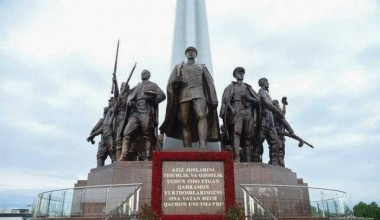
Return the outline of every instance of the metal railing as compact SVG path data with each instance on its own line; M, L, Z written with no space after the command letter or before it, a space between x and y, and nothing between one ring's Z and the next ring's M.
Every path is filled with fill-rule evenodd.
M124 184L104 185L81 187L71 188L44 192L39 194L35 200L33 211L33 218L49 218L72 217L101 217L105 218L117 209L122 204L126 204L124 208L129 215L134 215L138 212L139 196L139 192L143 183L137 183L135 184Z
M244 193L244 209L245 219L264 220L278 220L268 209L264 207L262 203L250 193L245 186L241 186L242 189Z
M336 190L294 185L281 185L259 184L241 184L240 186L244 193L244 206L247 219L273 219L280 218L303 217L337 218L348 217L353 216L353 212L348 205L349 198L346 192Z

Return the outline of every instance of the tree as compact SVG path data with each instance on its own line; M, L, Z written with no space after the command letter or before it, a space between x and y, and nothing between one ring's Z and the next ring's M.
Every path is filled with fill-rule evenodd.
M380 208L375 201L369 204L367 204L361 201L358 204L353 207L355 217L363 217L372 218L375 220L380 220Z

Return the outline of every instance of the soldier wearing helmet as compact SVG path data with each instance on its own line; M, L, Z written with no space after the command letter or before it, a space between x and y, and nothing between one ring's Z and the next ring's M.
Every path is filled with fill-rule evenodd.
M261 87L258 92L261 109L262 123L260 138L259 142L254 146L253 151L253 162L262 162L263 147L263 143L266 139L269 146L269 154L270 159L269 163L275 165L279 165L278 144L278 137L274 123L273 113L276 113L280 118L284 118L284 115L281 110L280 110L274 106L271 96L269 94L269 83L267 78L261 78L258 82L259 86Z
M225 88L222 98L222 104L220 112L220 116L223 120L223 124L226 125L226 132L232 146L235 161L250 162L251 160L251 148L253 139L258 136L257 120L254 119L260 117L259 99L257 94L249 84L243 83L245 73L245 69L242 67L236 67L233 72L233 75L236 80L231 83L230 85ZM240 158L240 146L242 153L241 152L242 158ZM259 116L255 117L255 115Z
M198 52L195 47L189 47L184 51L188 62L177 64L174 68L171 74L168 82L167 91L168 100L167 105L165 120L160 128L161 132L165 133L169 137L183 140L183 146L188 148L192 146L192 142L199 142L199 148L207 148L207 141L219 141L220 136L216 110L218 103L216 92L213 80L206 66L195 62Z

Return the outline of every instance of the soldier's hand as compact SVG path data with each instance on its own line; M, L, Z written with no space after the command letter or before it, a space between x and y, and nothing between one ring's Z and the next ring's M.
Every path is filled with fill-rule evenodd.
M237 114L237 110L230 105L228 106L230 107L228 107L230 111L233 115L236 115Z
M128 106L132 108L133 108L137 105L136 104L134 101L130 101L129 103L128 101Z
M287 98L288 97L283 97L282 100L282 104L287 105L288 105Z
M249 95L243 95L242 99L243 97L243 99L252 103L254 104L259 102L254 98Z
M247 101L251 101L253 99L248 95L244 94L242 97L243 99Z
M91 142L91 144L94 144L95 142L93 139L95 138L93 136L89 136L86 140L88 141L86 142Z
M182 77L177 75L176 75L173 80L173 87L176 88L180 87L183 81Z
M279 115L281 119L285 119L285 115L281 112L277 112L280 113L277 115Z
M304 141L300 141L298 145L298 147L302 147L304 145Z
M147 95L145 98L145 100L149 103L155 104L155 99L156 101L155 97L154 97Z
M213 102L211 105L211 109L217 109L218 103L219 102Z
M176 82L180 82L183 81L182 77L178 75L177 74L174 78L175 83Z

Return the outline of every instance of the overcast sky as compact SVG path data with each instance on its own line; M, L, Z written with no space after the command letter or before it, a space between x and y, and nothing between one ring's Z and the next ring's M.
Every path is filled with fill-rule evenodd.
M152 74L151 80L157 83L164 91L170 71L170 57L174 22L175 0L113 1L34 1L4 1L0 2L0 147L2 155L0 162L0 208L9 207L25 208L38 193L52 189L69 188L79 179L86 179L88 171L96 166L96 145L88 144L85 139L102 114L110 94L116 44L120 38L118 77L119 83L125 80L135 61L139 63L130 83L131 87L139 82L142 69L149 69ZM297 142L289 139L286 143L286 166L311 186L343 190L350 193L353 205L360 201L380 203L380 149L380 100L380 1L322 0L294 0L290 1L272 0L259 1L245 0L206 0L210 40L215 82L220 100L223 89L232 81L232 70L238 65L246 68L246 82L258 90L257 80L262 77L267 77L271 83L270 92L274 99L288 96L287 118L297 134L312 143L316 148L297 148Z

